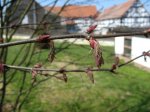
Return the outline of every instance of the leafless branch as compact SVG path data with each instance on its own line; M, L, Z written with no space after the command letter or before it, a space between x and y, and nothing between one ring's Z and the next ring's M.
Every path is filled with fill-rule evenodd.
M37 68L28 67L18 66L4 64L4 68L5 67L8 69L14 69L22 71L31 72L33 69L37 71L42 71L57 72L61 72L61 69L51 69ZM82 69L72 69L68 70L70 69L66 70L68 69L63 69L64 72L87 72L85 71L89 68L84 68ZM143 56L145 56L145 54L143 53L142 55L135 57L135 58L128 61L122 64L118 65L118 67L122 67L130 63L139 58ZM92 68L94 69L90 69L90 71L107 71L111 72L112 71L111 67L110 69L108 68ZM150 50L146 52L145 53L149 53L150 51Z
M116 34L102 35L94 35L94 38L98 39L111 38L120 37L121 39L121 36L126 36L141 35L147 35L150 33L148 32L136 32L132 33L120 33ZM80 38L84 38L88 36L89 35L83 34L70 34L68 35L64 35L52 36L48 39L51 40L65 39ZM13 42L5 43L0 44L0 48L12 46L17 45L29 43L33 43L37 42L37 38L33 38L35 39L31 39L18 41Z

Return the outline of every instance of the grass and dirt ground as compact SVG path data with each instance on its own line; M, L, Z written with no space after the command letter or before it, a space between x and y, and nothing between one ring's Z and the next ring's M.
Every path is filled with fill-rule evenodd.
M31 93L27 99L24 103L22 110L22 112L150 112L150 73L140 69L136 67L130 64L117 70L117 75L109 72L94 72L95 83L93 85L88 78L86 73L67 73L68 79L67 84L62 81L55 78L51 78L43 82L33 89ZM48 68L62 68L65 64L68 69L86 68L90 66L96 66L93 60L93 56L90 53L90 47L85 45L72 45L68 47L68 42L63 45L57 42L56 47L56 51L57 53L54 62L50 64L46 59L48 54L48 50L42 50L42 54L35 53L31 62L31 66L38 62L45 60L44 66ZM20 86L22 79L23 72L17 72L14 79L12 84L8 86L7 91L8 92L7 96L8 102L15 100L17 94L19 94L19 90L17 90ZM106 64L101 67L103 68L110 68L114 60L114 51L113 47L103 47L103 56ZM19 49L20 46L16 46L10 48L8 63L12 63L12 60ZM26 76L25 84L24 88L28 88L31 84L31 75L29 72ZM46 79L42 76L38 76L37 80ZM17 60L19 61L19 57ZM63 50L60 52L58 51Z

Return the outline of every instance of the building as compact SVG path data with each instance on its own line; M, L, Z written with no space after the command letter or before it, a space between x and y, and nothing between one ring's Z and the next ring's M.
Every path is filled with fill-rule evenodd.
M65 6L62 10L62 7L57 6L52 9L51 12L51 13L58 14L61 18L61 25L65 25L68 33L81 33L85 32L88 27L94 22L95 22L95 16L97 15L97 11L96 6L85 6L71 5L67 5L69 6ZM46 10L49 11L51 7L45 7Z
M52 20L56 15L53 14L49 12L49 13L45 18L45 16L47 12L44 7L42 7L39 3L34 0L33 1L29 0L21 0L20 2L14 1L13 4L8 7L6 12L8 13L5 15L9 17L8 22L11 27L11 25L22 24L32 24L24 27L20 27L16 32L16 34L27 35L31 35L34 31L35 27L36 29L37 27L36 23L37 24L45 22L52 22ZM27 14L25 12L27 9L28 9ZM31 4L31 7L29 9L28 8ZM51 26L55 26L53 25L55 24L51 25ZM57 21L59 18L58 16ZM25 13L24 17L23 15Z
M105 34L109 33L107 32L114 33L119 33L143 31L146 29L148 29L150 26L150 16L149 12L145 9L143 5L140 1L141 0L128 0L128 1L122 4L116 5L106 9L102 12L100 14L97 18L98 27L96 33ZM117 37L114 39L115 53L118 56L125 57L128 59L132 59L140 55L145 51L146 51L150 50L150 38L145 38L145 36L123 36L121 37ZM147 59L146 63L143 57L133 61L136 63L145 67L146 67L150 68L150 58L147 58Z
M128 1L122 4L116 5L106 9L102 12L101 13L97 18L98 27L97 30L102 32L97 32L99 33L106 34L108 31L114 29L112 28L121 27L138 28L146 28L150 27L150 16L149 12L145 9L143 5L140 1L141 0L128 0Z
M13 15L11 15L9 20L10 22L10 24L16 24L20 22L20 18L25 11L29 6L31 3L31 7L28 10L23 19L21 23L24 24L35 24L40 22L45 13L45 11L43 7L35 1L31 2L30 0L22 0L21 3L20 1L18 5L17 1L11 5L8 9L7 7L7 11L8 17L10 13L13 13ZM15 9L16 8L18 9Z
M129 59L132 59L140 55L144 52L146 52L150 50L150 38L145 38L145 36L129 36L131 37L127 36L126 37L124 36L122 37L116 37L115 40L115 53L117 56L121 56L125 57ZM136 63L145 67L150 68L150 57L147 57L147 59L145 62L144 57L142 57L134 61Z

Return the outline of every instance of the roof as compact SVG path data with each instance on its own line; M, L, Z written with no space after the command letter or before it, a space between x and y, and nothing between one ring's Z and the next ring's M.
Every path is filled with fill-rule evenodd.
M51 12L56 14L60 12L61 11L61 12L59 15L66 18L79 18L94 17L97 13L97 11L96 6L81 6L73 5L69 5L65 7L64 8L62 11L61 10L63 8L59 6L54 7L52 10L51 9L51 7L45 7L46 10L50 11L50 10L52 11Z
M113 6L104 10L97 18L97 20L103 20L110 19L121 18L128 10L132 5L133 7L133 4L138 0L128 0L128 1L122 4Z

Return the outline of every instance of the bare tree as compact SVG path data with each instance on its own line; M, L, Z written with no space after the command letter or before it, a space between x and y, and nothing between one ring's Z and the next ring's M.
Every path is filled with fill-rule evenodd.
M50 2L52 5L50 10L46 14L44 13L40 19L34 16L37 10L43 10L42 7L34 7L38 4L33 0L4 0L0 2L0 40L1 43L0 48L0 72L2 72L0 79L0 83L2 86L0 89L0 112L12 111L16 112L20 112L25 102L31 93L33 89L41 83L53 77L57 78L66 82L67 82L67 78L66 73L69 72L85 72L93 84L94 82L93 71L106 71L110 72L115 73L114 71L118 66L118 68L126 65L139 58L143 56L150 56L149 51L145 52L139 56L123 64L119 64L119 59L115 57L115 61L112 65L112 68L106 69L101 69L100 67L104 62L101 49L96 38L111 38L115 36L128 35L148 35L150 32L140 32L121 34L110 35L100 36L95 36L95 39L90 36L90 38L87 38L87 34L65 35L54 36L50 36L49 31L50 28L60 22L60 19L58 22L59 15L61 12L69 2L71 0L67 0L63 5L62 9L60 11L57 15L51 15L51 11L55 6L59 0L55 0L54 3ZM66 64L63 68L55 69L47 69L41 68L40 63L36 64L40 60L36 60L35 66L32 62L36 53L40 55L41 51L37 52L35 43L47 43L51 49L49 55L49 61L51 62L54 58L54 45L53 40L58 39L64 39L66 38L83 38L89 41L92 50L95 57L96 64L98 68L71 69L69 70L64 68L70 64ZM17 70L21 71L20 81L19 83L19 88L16 88L17 94L15 95L15 99L12 103L7 103L8 98L7 97L7 90L8 86L12 84L16 76L15 74L19 71ZM26 30L31 29L30 39L22 41L13 42L13 36L17 33L22 29ZM25 44L20 46L19 50L13 58L11 55L9 52L9 47L14 45L18 45L21 44ZM29 24L22 24L23 21L26 15L31 15L33 12L33 22ZM27 78L26 73L31 72L32 78L33 83L28 84L29 86L25 88ZM39 73L46 77L45 79L38 81L35 85L36 75ZM71 43L64 47L62 43L59 47L60 48L56 53L64 50L60 47L67 48L74 43ZM96 26L91 26L87 31L88 34L91 34ZM55 73L51 75L43 73L43 71L50 71ZM8 58L12 58L10 62L8 62ZM47 21L50 17L51 19L48 23ZM57 76L58 73L63 76ZM46 62L48 59L42 61ZM27 67L31 65L34 67ZM86 0L83 2L88 1ZM70 62L73 63L75 62Z
M36 1L32 0L3 0L1 1L0 2L0 28L1 26L0 35L0 42L2 43L6 43L12 41L14 35L18 32L24 28L24 31L30 29L32 30L30 36L31 34L30 39L38 35L36 34L48 33L44 28L45 22L47 19L51 19L51 24L48 25L49 28L53 22L53 26L58 17L59 14L54 16L53 14L52 16L50 11L45 13L45 12L38 18L37 18L33 15L36 14L42 10L44 10L44 7L34 7L37 5ZM15 54L17 55L12 59L12 62L8 62L8 60L7 60L10 56L8 47L0 49L0 59L2 63L7 63L14 64L19 66L23 65L27 66L31 64L31 61L34 54L35 48L35 44L27 44L29 45L25 45L21 46L19 52ZM6 97L7 92L6 90L8 86L12 83L15 76L16 71L14 70L15 71L4 70L5 72L1 75L0 82L2 84L2 88L0 88L0 111L7 111L5 110L7 95ZM27 89L27 90L24 94L25 88L24 88L26 77L26 72L24 72L21 80L20 87L15 90L19 91L16 96L16 100L9 105L12 107L11 110L16 111L21 111L21 108L24 103L24 102L30 93L33 87L33 85ZM26 16L26 15L33 16L33 21L31 25L23 26L22 27L22 22ZM53 2L48 3L48 5L52 5L51 10L54 8L58 1L59 0L56 0ZM58 13L60 13L67 4L70 1L68 0L63 4L63 6L62 10ZM23 94L24 98L20 99ZM21 60L18 61L19 57ZM48 17L52 17L52 19L50 18Z

